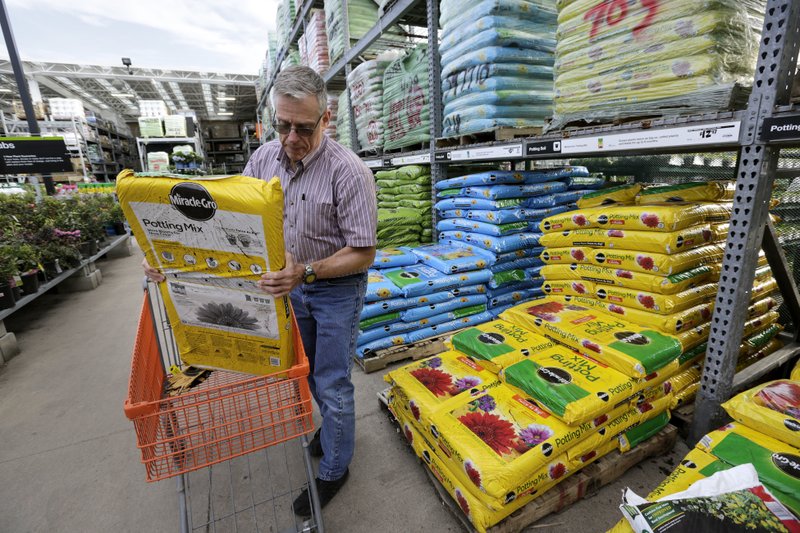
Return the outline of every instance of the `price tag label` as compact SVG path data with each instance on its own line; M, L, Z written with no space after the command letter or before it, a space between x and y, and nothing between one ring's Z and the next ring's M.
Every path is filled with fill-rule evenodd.
M494 160L517 159L522 158L523 154L522 142L518 143L504 145L473 148L469 149L455 150L450 153L452 161L481 160Z
M382 168L383 166L383 160L381 159L371 159L367 160L364 160L365 165L369 168Z
M409 156L404 156L393 158L391 160L392 165L405 165L426 164L430 164L431 160L429 152L428 154L424 154Z

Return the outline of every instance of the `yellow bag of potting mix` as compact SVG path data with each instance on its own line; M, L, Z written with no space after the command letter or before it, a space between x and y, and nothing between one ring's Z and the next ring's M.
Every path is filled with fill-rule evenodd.
M538 241L541 246L558 248L576 246L617 249L668 254L673 254L700 247L715 242L713 232L709 224L701 224L677 231L669 232L654 232L618 229L595 229L571 230L555 233L544 234Z
M600 300L630 308L638 309L662 315L676 313L694 307L714 298L718 291L718 285L714 283L709 283L671 295L664 295L651 292L631 290L617 287L603 286L597 286L595 293L596 297Z
M798 361L793 368L790 375L790 379L796 381L800 381L800 360L798 360Z
M592 250L589 255L591 263L603 266L666 276L689 270L701 266L709 266L722 261L724 254L724 244L712 244L674 254L662 254L622 250L602 249ZM717 277L719 272L715 270Z
M432 420L442 457L452 470L467 473L477 488L484 492L501 504L533 491L542 492L541 487L552 481L562 479L571 466L560 458L564 453L603 427L603 425L631 410L631 406L624 405L612 410L601 419L575 426L570 426L540 408L515 388L502 384L471 398L464 398L459 406L437 411Z
M597 287L601 285L607 285L662 294L674 294L702 284L710 280L712 269L707 266L699 266L690 270L667 276L632 271L620 268L613 268L588 264L573 264L567 265L560 264L544 266L541 270L541 275L546 281L563 280L583 280L592 282Z
M556 343L544 337L512 323L502 320L496 320L462 330L452 336L445 344L449 344L452 348L469 356L494 373L538 353L554 347Z
M569 424L576 425L597 417L607 412L646 386L645 380L627 376L594 359L578 353L564 346L557 346L531 355L527 358L506 368L499 375L501 380L522 390L536 401L540 406Z
M561 213L544 218L539 225L540 231L544 233L559 232L559 231L581 229L589 229L597 226L594 221L595 211L599 208L587 208Z
M717 206L722 204L696 203L681 203L683 204L652 206L620 206L614 205L595 208L587 212L589 227L664 232L678 231L696 225L706 223L710 221L718 222L722 211ZM583 211L573 211L578 214ZM563 228L567 229L580 229L578 228Z
M606 205L621 204L633 204L634 200L643 187L639 184L635 183L602 189L585 194L576 202L579 209L583 209Z
M636 205L643 205L684 202L704 202L729 201L734 198L735 182L731 181L706 181L673 185L650 187L641 190L635 199Z
M631 377L642 377L675 361L682 351L678 340L674 337L636 325L612 315L582 306L564 303L555 298L545 298L510 308L501 314L501 318L542 334L556 341L588 355Z
M224 369L253 374L265 374L289 368L294 363L289 298L276 299L260 290L255 284L264 272L283 269L285 258L283 236L283 195L278 178L267 181L244 176L188 178L176 176L136 176L132 171L123 171L117 179L117 190L124 213L150 265L160 269L168 279L159 285L182 361L195 367Z
M782 441L792 446L800 448L800 382L789 380L777 380L760 385L741 393L725 403L722 406L733 419L751 428Z
M633 323L654 328L665 333L676 334L710 321L713 312L714 302L710 301L682 311L661 315L651 312L610 303L605 303L604 307L608 312L618 314L625 319Z
M540 259L546 264L562 264L585 263L589 263L594 252L591 248L583 247L566 247L564 248L548 248L541 252Z
M731 465L726 464L707 452L695 448L690 451L673 471L648 495L647 500L655 501L669 495L684 491L697 481L707 478L717 472L731 468Z
M542 286L542 290L546 295L562 296L566 295L579 296L590 296L596 293L597 289L594 283L588 281L578 280L555 280L553 281L545 280Z
M438 355L406 365L385 375L384 379L401 393L400 407L409 411L415 421L420 423L422 428L427 428L430 418L434 412L453 398L462 395L469 395L488 387L492 387L498 384L497 376L461 352L455 351L448 351Z
M706 435L697 443L696 448L709 453L721 461L733 466L749 463L753 464L762 483L772 492L775 497L796 514L800 514L800 464L800 449L736 422L734 422Z

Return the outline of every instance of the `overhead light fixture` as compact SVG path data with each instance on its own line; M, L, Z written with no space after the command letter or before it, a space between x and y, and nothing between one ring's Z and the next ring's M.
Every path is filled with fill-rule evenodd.
M111 93L112 96L120 98L129 98L135 96L131 93Z
M133 73L131 66L132 64L131 59L126 57L122 57L124 58L121 58L123 66L127 67L127 68L129 75L132 75Z
M231 116L235 113L231 112L223 112L221 111L217 114L220 115L224 115Z
M217 99L223 101L232 101L236 100L236 97L222 96L218 96Z
M9 93L13 92L12 89L6 88L0 88L0 93Z

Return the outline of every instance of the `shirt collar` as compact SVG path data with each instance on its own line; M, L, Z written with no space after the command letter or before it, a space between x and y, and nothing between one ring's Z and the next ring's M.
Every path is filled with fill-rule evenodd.
M308 168L313 162L317 160L326 147L328 142L328 136L324 134L318 147L299 162L298 165L304 170ZM278 154L277 160L283 165L285 169L290 170L291 168L291 163L282 146L281 147Z

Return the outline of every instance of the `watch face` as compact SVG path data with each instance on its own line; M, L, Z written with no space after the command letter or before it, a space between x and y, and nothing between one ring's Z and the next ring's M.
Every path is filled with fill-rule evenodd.
M307 284L313 283L317 278L316 274L312 273L307 273L304 278L304 282Z

